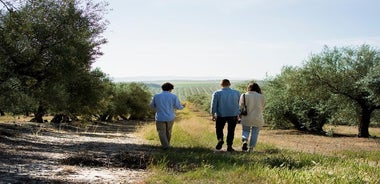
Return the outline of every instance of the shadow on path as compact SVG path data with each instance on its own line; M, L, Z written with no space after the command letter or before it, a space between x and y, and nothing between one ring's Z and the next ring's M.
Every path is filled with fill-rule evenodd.
M143 140L133 135L137 128L146 122L125 121L121 122L109 123L103 122L79 128L71 126L67 124L61 125L56 125L48 123L40 124L27 122L19 123L0 123L0 183L88 183L89 180L66 179L64 175L74 175L79 173L80 168L116 170L113 168L142 170L146 169L147 165L150 161L150 153L160 149L151 145L145 144ZM69 166L77 167L71 171Z

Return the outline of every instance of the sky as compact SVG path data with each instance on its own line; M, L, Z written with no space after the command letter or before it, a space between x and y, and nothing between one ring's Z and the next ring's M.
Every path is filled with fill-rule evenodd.
M108 41L101 49L104 55L97 59L92 66L99 68L112 78L165 77L187 77L197 79L219 78L253 80L260 80L278 75L284 66L302 66L312 54L319 54L325 46L331 47L356 47L366 43L375 48L380 48L380 1L376 0L106 0L109 4L110 11L104 16L110 23L103 35Z

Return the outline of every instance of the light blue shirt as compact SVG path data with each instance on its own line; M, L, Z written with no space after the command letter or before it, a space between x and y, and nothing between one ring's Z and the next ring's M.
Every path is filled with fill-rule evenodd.
M170 121L174 121L175 117L175 109L179 109L179 110L183 109L183 106L181 105L179 100L177 96L168 91L164 91L160 93L155 95L154 95L152 100L150 104L150 107L155 109L156 111L155 116L155 120L158 121L163 121L165 122Z
M224 87L219 90L215 91L212 96L210 112L212 114L216 114L217 117L227 117L238 116L240 113L239 101L240 97L240 92L236 90L234 90L228 87Z

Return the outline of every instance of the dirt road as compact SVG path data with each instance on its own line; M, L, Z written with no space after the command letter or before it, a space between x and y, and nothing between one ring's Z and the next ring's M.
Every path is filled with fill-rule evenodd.
M144 140L137 137L132 133L137 126L136 122L129 121L109 124L105 123L86 127L81 129L72 128L67 125L59 127L53 128L50 123L42 124L38 124L26 122L18 123L0 123L0 183L141 183L149 174L145 168L149 158L148 153L155 150L155 147L144 144Z

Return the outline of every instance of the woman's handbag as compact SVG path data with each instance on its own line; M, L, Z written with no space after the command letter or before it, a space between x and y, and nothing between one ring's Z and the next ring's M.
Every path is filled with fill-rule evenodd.
M247 114L247 108L245 100L245 94L243 94L244 106L241 110L240 115L246 116Z

